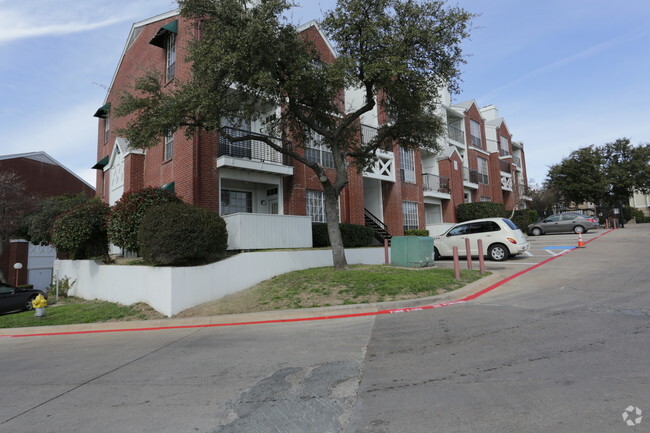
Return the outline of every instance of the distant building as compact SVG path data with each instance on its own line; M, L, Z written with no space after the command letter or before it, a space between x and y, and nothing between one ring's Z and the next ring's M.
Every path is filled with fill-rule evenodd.
M12 171L21 177L26 187L26 194L33 194L40 198L44 198L66 194L86 193L90 198L96 194L94 188L46 153L42 151L0 156L0 172ZM0 259L0 267L8 282L15 285L28 284L33 284L36 289L43 289L50 285L52 278L53 262L57 252L51 246L36 246L22 239L12 239L5 243ZM22 269L16 272L13 265L18 262L23 265Z
M135 23L130 32L105 101L95 114L99 119L97 154L97 195L112 205L126 192L154 186L173 190L187 202L212 210L225 217L230 233L246 233L253 229L263 231L256 239L268 248L264 233L279 239L276 247L299 246L281 243L287 236L277 236L277 232L298 230L293 221L282 216L307 216L314 222L325 222L324 199L321 184L311 169L254 140L232 143L214 134L202 133L189 140L181 129L171 133L156 146L146 151L131 148L125 139L113 132L125 126L129 119L114 116L111 109L119 103L119 97L145 69L153 69L167 79L189 80L191 72L190 64L186 63L188 42L197 37L195 26L175 10ZM464 202L491 201L503 203L507 209L525 207L528 200L524 148L523 144L512 140L512 133L494 106L481 108L473 101L451 105L449 94L445 91L438 112L447 122L448 134L440 139L442 150L438 153L402 149L396 144L390 152L378 152L378 162L362 174L351 169L349 183L340 196L339 213L341 222L373 226L379 240L387 234L400 236L408 229L422 229L439 223L456 221L456 207ZM302 35L313 42L324 62L332 62L337 54L313 20L297 29ZM380 125L389 121L381 106L362 116L360 140L370 140ZM327 167L333 157L326 147L305 143L305 155ZM246 133L262 134L260 123L243 120L238 130L232 129L231 134ZM345 107L360 107L362 97L357 90L345 89ZM228 248L241 249L238 238L230 236ZM266 107L270 115L281 107Z

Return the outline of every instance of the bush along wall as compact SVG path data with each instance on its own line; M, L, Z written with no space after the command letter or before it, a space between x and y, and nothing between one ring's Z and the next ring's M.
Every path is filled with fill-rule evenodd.
M140 252L145 260L155 265L196 265L208 263L217 259L225 253L227 246L227 233L225 221L214 212L195 206L180 202L150 207L146 212L139 229L138 240L140 247Z
M468 203L460 204L457 208L457 218L459 222L484 218L502 218L506 213L504 205L500 203L490 202L476 202L472 203Z
M429 231L427 230L418 229L416 230L405 230L404 232L404 236L413 236L428 237L429 235Z
M370 228L362 225L339 223L343 244L345 248L351 248L368 246L372 244L374 239L374 231ZM312 223L312 231L313 247L327 247L331 246L327 229L327 224L323 223Z
M524 209L515 211L514 215L511 219L525 234L528 226L529 225L534 223L539 220L539 216L536 210L530 209Z

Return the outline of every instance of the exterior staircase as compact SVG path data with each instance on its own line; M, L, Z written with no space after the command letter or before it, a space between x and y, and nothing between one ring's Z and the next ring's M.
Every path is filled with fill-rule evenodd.
M372 228L374 231L375 237L383 246L384 240L388 240L390 246L390 240L392 236L388 231L386 225L370 212L366 209L364 209L365 221L365 226Z

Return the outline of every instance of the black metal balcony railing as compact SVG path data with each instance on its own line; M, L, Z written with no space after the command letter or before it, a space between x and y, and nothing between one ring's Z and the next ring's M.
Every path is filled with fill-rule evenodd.
M500 147L499 152L501 157L508 156L510 155L509 151L505 149L501 148Z
M500 160L500 170L503 172L507 173L511 173L511 165L510 161L508 161Z
M362 124L361 127L361 136L362 144L365 145L369 143L377 134L377 128L367 125Z
M423 186L424 190L431 191L435 191L443 193L451 193L449 179L450 178L426 173L423 173Z
M271 162L286 165L291 165L291 158L279 152L267 145L264 141L253 139L232 142L224 136L219 136L219 156L227 155L235 158L255 160L265 162ZM240 137L251 136L269 138L279 146L282 146L282 140L262 134L240 129L229 127L224 127L225 132L232 137Z
M463 167L463 180L472 183L478 184L479 182L479 178L480 174L477 170L471 169L467 167Z
M448 123L448 133L450 138L459 142L464 143L465 138L464 137L464 133L461 128L460 128L456 125L450 123L449 125Z

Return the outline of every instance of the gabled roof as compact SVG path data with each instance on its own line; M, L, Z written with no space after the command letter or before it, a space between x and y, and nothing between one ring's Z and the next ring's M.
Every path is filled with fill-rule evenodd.
M296 28L298 33L302 32L313 26L319 33L321 37L325 42L328 48L331 52L334 57L337 57L337 52L331 44L329 40L323 32L320 26L316 20L312 20L304 24L300 25Z
M24 158L29 159L40 162L61 167L86 185L94 190L96 188L89 184L83 179L75 173L43 151L38 151L32 152L18 154L6 155L0 155L0 161L13 159Z
M478 109L478 106L475 101L476 100L472 99L471 100L465 101L459 103L453 104L451 106L456 108L460 108L466 111L473 105L476 105Z
M458 154L459 157L462 161L462 155L460 154L455 146L449 146L441 151L437 156L437 160L450 159L453 155L454 153Z
M139 35L143 27L149 24L176 16L180 15L180 8L175 10L160 14L150 18L137 22L133 24L123 50L117 66L115 70L104 101L106 103L111 90L113 86L118 72L127 51Z

